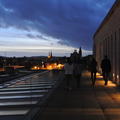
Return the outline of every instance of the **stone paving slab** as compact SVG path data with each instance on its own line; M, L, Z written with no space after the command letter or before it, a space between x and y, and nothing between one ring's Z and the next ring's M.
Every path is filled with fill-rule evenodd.
M60 87L59 87L51 98L50 98L46 108L44 110L37 118L36 120L120 120L120 91L116 86L116 85L109 81L109 82L108 86L104 86L104 82L101 76L97 76L98 78L94 87L91 85L92 83L90 79L90 73L86 72L82 74L82 76L80 88L77 89L75 85L75 80L72 80L71 84L72 90L69 91L65 89L65 81L63 81L63 82Z

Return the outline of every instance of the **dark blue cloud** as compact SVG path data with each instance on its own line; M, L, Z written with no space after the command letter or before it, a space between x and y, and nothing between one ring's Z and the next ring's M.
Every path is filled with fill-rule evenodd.
M115 0L0 0L0 27L7 27L11 26L15 27L19 29L23 29L29 31L36 30L41 33L48 35L52 37L60 39L59 43L61 44L65 44L70 45L76 47L82 46L85 49L91 49L92 47L92 36L95 31L106 14L112 5ZM33 36L28 34L27 36L32 38Z

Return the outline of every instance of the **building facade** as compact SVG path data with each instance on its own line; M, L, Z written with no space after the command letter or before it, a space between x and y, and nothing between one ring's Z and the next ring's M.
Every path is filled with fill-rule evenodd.
M114 82L120 85L120 0L116 0L116 1L111 9L107 15L98 29L94 35L94 43L93 52L95 56L98 63L99 69L101 72L100 65L102 60L105 55L107 55L111 62L112 68L112 75L111 77Z

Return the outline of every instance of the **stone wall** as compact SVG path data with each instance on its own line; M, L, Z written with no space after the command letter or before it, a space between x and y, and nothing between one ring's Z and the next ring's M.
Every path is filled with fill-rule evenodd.
M109 19L105 20L104 24L95 35L94 38L94 46L93 51L94 49L94 54L98 63L99 67L99 71L100 69L100 65L102 58L103 60L104 55L107 55L111 62L112 66L112 80L118 84L120 84L120 4L118 4L114 10L113 10L111 15L110 15ZM108 15L109 17L109 14Z

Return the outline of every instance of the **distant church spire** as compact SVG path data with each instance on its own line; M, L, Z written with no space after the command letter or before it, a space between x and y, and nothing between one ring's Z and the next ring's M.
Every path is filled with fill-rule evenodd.
M52 54L52 50L50 53L49 51L48 57L49 59L53 57Z
M52 50L50 55L51 57L52 59Z

